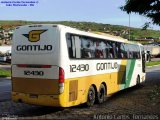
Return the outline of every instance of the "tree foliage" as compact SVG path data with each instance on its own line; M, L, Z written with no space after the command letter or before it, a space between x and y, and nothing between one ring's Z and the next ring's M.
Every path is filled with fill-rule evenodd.
M151 19L152 23L160 26L160 0L126 0L126 1L125 5L120 7L121 9L122 10L128 13L128 14L132 12L137 13L141 15L145 16Z

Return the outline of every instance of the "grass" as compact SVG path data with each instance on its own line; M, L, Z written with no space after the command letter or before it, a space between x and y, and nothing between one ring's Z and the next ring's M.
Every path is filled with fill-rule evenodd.
M154 62L148 62L147 61L146 66L149 66L160 65L160 61L156 61Z
M0 69L0 77L11 77L11 71L9 70Z

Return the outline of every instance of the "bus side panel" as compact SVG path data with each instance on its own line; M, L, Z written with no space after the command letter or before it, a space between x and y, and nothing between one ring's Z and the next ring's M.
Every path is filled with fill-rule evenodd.
M111 94L116 92L120 90L121 90L120 85L123 84L124 84L123 81L126 70L125 67L127 62L126 60L122 60L121 63L120 67L119 72L106 73L102 74L98 74L85 76L79 77L70 78L65 80L65 93L64 93L66 96L66 106L70 106L77 105L83 103L85 103L87 101L87 97L88 91L90 86L94 84L96 86L97 90L97 92L99 92L99 88L102 82L106 84L107 88L107 93L105 94ZM63 101L61 103L65 100L63 99L59 101Z

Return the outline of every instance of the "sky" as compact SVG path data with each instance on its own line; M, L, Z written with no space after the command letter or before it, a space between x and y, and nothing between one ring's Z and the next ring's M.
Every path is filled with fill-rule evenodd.
M119 7L125 4L125 0L0 0L0 20L18 20L39 21L81 21L94 22L108 24L120 25L129 26L129 15L119 9ZM148 19L144 17L137 14L132 13L130 16L130 26L132 27L141 28L144 24L145 22L149 21ZM153 29L160 30L160 27L154 25L150 27ZM35 2L34 6L30 6L30 4L25 2L29 2L27 1L31 1ZM27 4L27 6L14 6L12 5L15 4ZM3 2L8 2L8 1L13 3L9 3L13 6L8 6L7 5L7 4ZM14 3L12 2L17 2L17 1L21 3Z

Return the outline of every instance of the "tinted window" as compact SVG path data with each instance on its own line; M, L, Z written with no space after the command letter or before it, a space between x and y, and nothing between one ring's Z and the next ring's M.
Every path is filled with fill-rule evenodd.
M67 40L67 43L69 55L70 58L94 59L98 59L102 58L107 59L135 59L140 58L140 50L138 45L129 44L117 42L106 40L95 38L83 36L80 36L71 34L67 34L66 36Z

